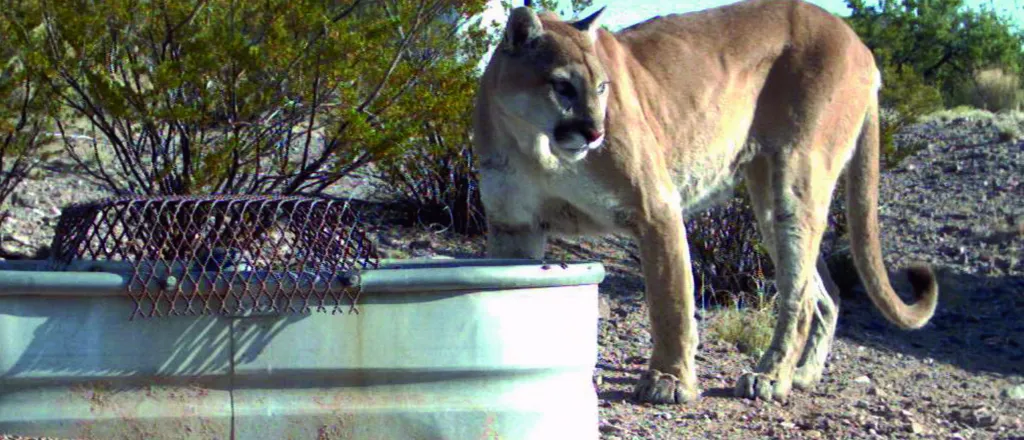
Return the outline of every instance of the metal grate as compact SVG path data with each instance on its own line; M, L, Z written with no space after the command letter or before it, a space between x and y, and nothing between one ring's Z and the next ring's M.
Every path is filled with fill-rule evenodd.
M127 292L136 303L131 318L140 317L218 314L231 316L261 314L308 313L313 310L337 313L345 303L354 312L358 294L358 271L379 266L376 248L357 226L358 218L347 202L313 198L272 196L167 196L161 197L108 199L68 206L62 211L52 246L54 257L59 263L70 264L77 260L105 261L132 273Z

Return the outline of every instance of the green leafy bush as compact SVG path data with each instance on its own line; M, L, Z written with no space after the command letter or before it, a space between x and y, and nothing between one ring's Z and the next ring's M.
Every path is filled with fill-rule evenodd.
M384 190L401 205L408 216L409 223L426 225L472 236L485 231L484 213L478 189L471 147L471 115L477 78L471 63L448 63L449 74L434 76L431 81L419 85L429 90L450 90L456 94L444 96L447 112L453 117L443 120L424 120L421 131L427 135L416 139L400 153L376 164L376 177L384 183Z
M0 82L0 206L10 196L21 182L28 176L44 157L40 149L50 138L48 132L50 125L47 116L52 110L53 100L47 88L41 86L38 76L26 64L34 54L41 49L41 39L37 30L41 22L41 10L7 4L0 14Z
M897 166L914 150L898 148L894 141L895 134L909 125L917 122L921 117L941 108L943 99L938 89L925 83L922 77L909 66L883 65L883 86L880 92L881 109L879 118L880 130L881 166L888 169Z
M60 132L80 131L94 139L84 146L65 137L67 152L94 177L120 192L144 194L321 192L349 173L373 161L398 153L424 135L422 121L453 119L443 98L454 91L418 87L423 78L448 72L437 67L449 59L471 59L484 48L473 36L453 38L454 32L484 8L484 0L420 0L323 2L274 0L257 2L210 0L140 2L115 0L100 2L85 1L45 2L45 49L34 62L65 109L55 116Z
M941 93L944 107L970 103L958 102L964 88L971 85L975 71L988 66L1003 66L1007 73L1017 74L1024 63L1024 37L1013 24L1010 18L984 6L977 8L967 8L963 0L937 0L933 1L899 0L879 2L868 7L866 0L846 0L852 14L846 20L873 52L879 65L889 70L895 69L902 74L914 73L920 76L922 84L934 87Z

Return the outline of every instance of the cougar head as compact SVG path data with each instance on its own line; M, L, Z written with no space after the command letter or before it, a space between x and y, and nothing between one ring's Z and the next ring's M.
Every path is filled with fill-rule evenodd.
M499 49L495 55L501 57L501 74L496 91L503 113L517 120L520 128L531 132L519 134L536 138L545 137L551 153L564 160L576 161L585 157L587 153L600 147L604 140L605 117L610 84L595 49L599 18L604 8L579 21L565 23L549 12L538 16L531 8L522 7L512 10Z

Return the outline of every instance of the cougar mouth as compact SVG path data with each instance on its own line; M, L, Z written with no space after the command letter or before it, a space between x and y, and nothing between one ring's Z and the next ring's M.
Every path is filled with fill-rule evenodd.
M591 124L580 122L568 122L556 126L554 133L554 138L558 146L563 149L576 153L583 152L599 148L602 144L604 139L604 133L596 128Z

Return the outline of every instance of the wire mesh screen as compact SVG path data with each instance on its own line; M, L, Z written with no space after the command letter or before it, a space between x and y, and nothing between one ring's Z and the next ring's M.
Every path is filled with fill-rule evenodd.
M346 202L315 198L271 196L169 196L161 197L108 199L68 206L61 214L52 246L57 262L68 264L76 260L120 262L132 275L127 291L136 305L130 319L141 317L218 314L231 316L326 311L337 313L345 306L354 312L358 295L358 271L379 266L376 248L359 227L357 215Z

